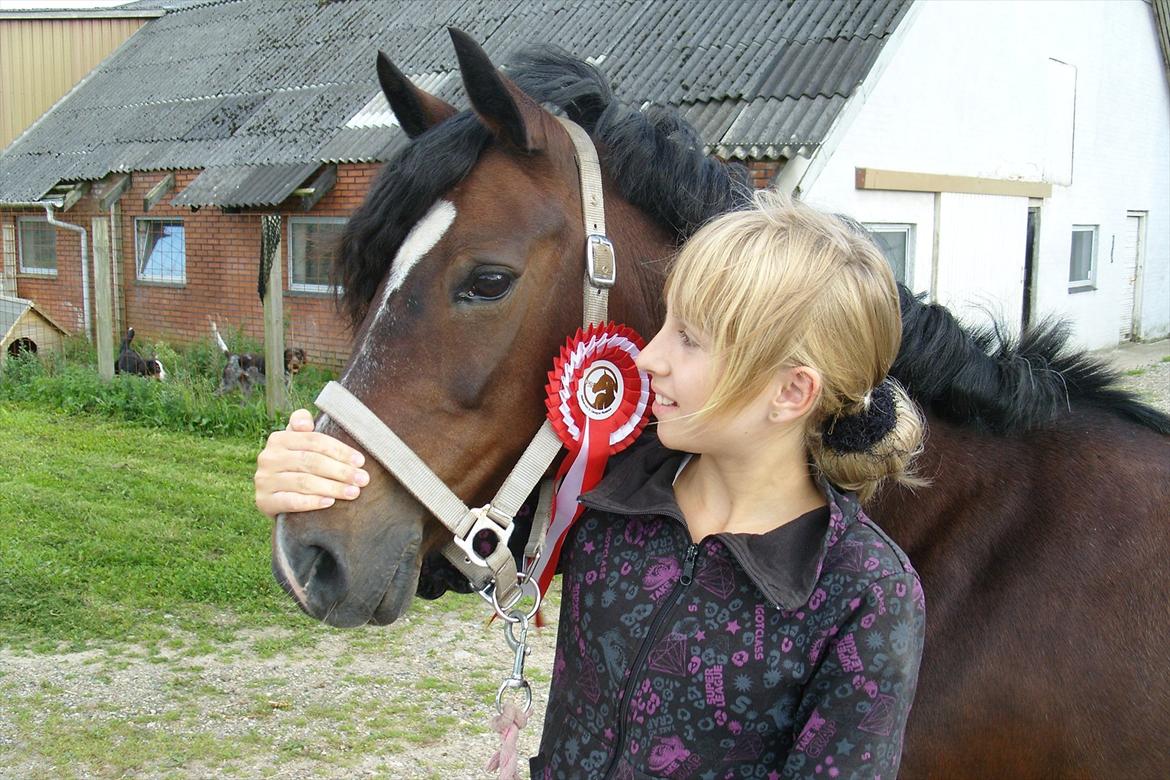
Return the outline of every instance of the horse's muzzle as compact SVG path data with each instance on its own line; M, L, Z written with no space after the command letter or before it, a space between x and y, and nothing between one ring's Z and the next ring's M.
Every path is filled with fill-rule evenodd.
M419 547L422 537L422 523L401 523L383 527L363 538L329 532L330 524L316 522L313 516L322 513L313 512L278 516L273 532L272 569L276 580L307 614L330 625L349 628L367 623L390 624L405 612L417 587L420 564Z

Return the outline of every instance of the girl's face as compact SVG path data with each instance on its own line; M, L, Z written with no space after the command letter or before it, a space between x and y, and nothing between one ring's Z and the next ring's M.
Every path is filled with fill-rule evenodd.
M672 449L693 452L704 452L705 431L711 427L707 422L701 423L689 417L705 407L712 393L717 365L705 348L704 335L677 319L669 309L663 326L636 358L637 366L650 375L655 397L652 411L658 422L658 435L663 444Z

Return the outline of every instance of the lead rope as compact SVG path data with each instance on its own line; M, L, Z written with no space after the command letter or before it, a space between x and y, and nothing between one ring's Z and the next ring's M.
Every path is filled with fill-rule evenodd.
M533 580L523 578L521 586L529 585L533 594L534 603L529 613L513 608L506 611L497 609L496 614L505 621L505 638L514 655L513 673L500 684L495 700L497 714L491 719L491 728L500 735L500 746L485 767L486 771L498 771L498 780L519 780L518 768L519 758L518 740L520 731L527 723L533 704L533 695L531 685L524 674L525 659L531 651L527 641L530 620L538 611L541 599L540 589ZM523 703L520 707L512 701L504 701L504 694L510 691L519 692L523 697Z

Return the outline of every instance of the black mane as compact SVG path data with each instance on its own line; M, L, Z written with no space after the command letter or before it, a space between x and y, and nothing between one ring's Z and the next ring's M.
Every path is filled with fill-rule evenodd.
M1068 331L1064 324L1052 321L1030 329L1014 340L997 328L968 331L943 307L925 303L902 288L903 343L891 372L923 407L948 420L1001 433L1023 431L1043 425L1068 412L1073 402L1104 408L1162 433L1170 433L1170 418L1117 387L1118 373L1087 354L1067 351ZM586 129L598 143L602 165L627 200L673 233L680 243L712 217L745 206L752 191L745 168L705 156L697 133L671 109L652 106L641 112L616 101L605 77L594 67L548 45L521 51L506 72L531 97L557 108ZM344 291L341 301L356 328L406 234L436 200L468 174L492 139L488 131L471 112L462 112L417 137L384 166L365 202L347 223L334 271L334 280Z
M1161 433L1170 433L1170 418L1119 387L1117 371L1089 353L1068 350L1068 323L1051 319L1027 328L1015 339L998 326L966 330L948 309L936 304L928 304L899 284L903 326L902 346L890 372L920 405L945 419L1001 433L1020 432L1036 428L1070 412L1073 401L1108 410Z

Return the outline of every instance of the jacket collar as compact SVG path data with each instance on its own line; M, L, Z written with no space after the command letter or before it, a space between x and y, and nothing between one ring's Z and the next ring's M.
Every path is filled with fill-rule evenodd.
M814 591L828 551L845 529L857 518L859 507L854 496L840 492L821 476L816 481L826 497L829 507L812 511L764 534L722 533L715 537L725 544L752 581L771 602L785 610L794 610L806 604ZM644 434L631 450L616 457L602 481L579 500L588 507L618 514L670 516L685 524L673 490L673 481L687 453L665 449L653 434Z

